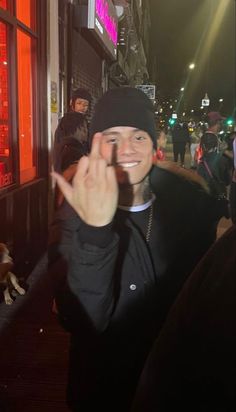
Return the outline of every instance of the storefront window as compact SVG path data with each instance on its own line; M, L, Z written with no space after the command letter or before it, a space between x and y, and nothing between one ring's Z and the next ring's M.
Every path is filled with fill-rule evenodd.
M20 169L20 183L24 183L33 179L36 175L36 169L34 151L34 141L33 114L33 86L35 83L35 77L33 72L34 62L34 53L33 40L26 34L19 30L17 32L17 52L18 74L18 101L19 133L19 147Z
M38 174L37 170L38 160L38 136L36 127L36 123L38 108L36 104L37 96L37 51L38 39L36 29L36 0L0 0L0 8L10 11L11 15L10 21L6 22L3 13L0 22L0 189L15 184L24 184L36 178ZM15 9L16 14L12 13Z
M9 65L10 67L8 48L9 41L8 40L8 29L6 24L0 22L0 188L7 186L13 183L12 156L12 146L10 140L10 131L9 108Z
M0 0L0 7L4 9L5 9L9 8L7 7L8 5L8 1L6 0Z
M18 20L19 20L27 26L34 30L35 30L35 0L16 0L16 15Z

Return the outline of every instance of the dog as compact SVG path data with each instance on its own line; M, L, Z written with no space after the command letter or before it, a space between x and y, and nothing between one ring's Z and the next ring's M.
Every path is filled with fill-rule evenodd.
M0 285L1 283L5 287L3 292L4 296L5 303L10 306L13 302L11 295L11 291L13 292L12 295L16 295L17 291L20 295L24 295L26 291L21 286L20 288L18 280L15 274L10 271L12 270L14 263L13 265L13 260L10 255L9 249L7 247L4 243L0 243Z

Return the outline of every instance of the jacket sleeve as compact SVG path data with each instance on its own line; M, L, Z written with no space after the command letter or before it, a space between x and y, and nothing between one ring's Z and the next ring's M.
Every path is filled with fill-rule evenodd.
M99 333L105 330L109 323L112 313L114 305L114 276L119 240L118 235L112 232L110 235L109 245L102 247L98 245L86 243L83 239L82 233L86 228L71 209L71 216L66 218L65 213L60 210L60 216L55 219L50 231L49 260L49 272L52 282L59 318L63 326L70 332L86 329L91 329ZM95 228L96 232L104 229ZM96 238L101 238L100 234Z

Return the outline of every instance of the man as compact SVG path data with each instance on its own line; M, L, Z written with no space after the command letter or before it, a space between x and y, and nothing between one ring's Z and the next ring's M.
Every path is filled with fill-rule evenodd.
M174 158L174 162L178 162L178 158L180 157L180 163L183 168L184 166L186 146L188 144L190 144L190 137L187 123L182 121L175 124L172 130L172 138L173 148Z
M222 116L221 115L219 112L209 112L207 115L207 121L208 127L207 132L210 133L214 133L217 137L222 127L222 121L226 118Z
M167 312L183 282L202 255L215 239L215 226L208 213L211 208L211 198L204 190L199 177L176 166L173 172L168 162L160 161L160 167L153 166L153 157L156 147L155 119L152 103L142 91L129 87L109 90L97 103L91 125L92 144L90 154L80 160L72 184L67 183L62 176L54 173L57 182L67 201L58 211L51 229L49 253L50 271L55 287L56 302L61 322L71 335L68 393L68 403L72 411L89 411L101 408L103 411L124 412L129 410L137 381L148 352L159 331Z
M219 135L218 135L222 128L222 122L225 118L218 112L209 112L207 115L207 123L208 127L206 132L214 135L218 145L218 150L220 150L222 151L226 149L226 145L220 140Z
M62 172L67 169L70 165L79 160L80 157L88 151L88 122L86 116L91 100L91 94L85 89L79 88L74 91L70 102L71 110L62 117L55 132L53 155L53 161L54 169L59 172Z
M236 375L235 371L236 359L236 269L236 226L234 225L214 244L198 265L186 282L170 312L159 336L146 362L137 390L132 412L171 412L178 409L184 412L196 412L203 411L210 412L235 411L236 405Z

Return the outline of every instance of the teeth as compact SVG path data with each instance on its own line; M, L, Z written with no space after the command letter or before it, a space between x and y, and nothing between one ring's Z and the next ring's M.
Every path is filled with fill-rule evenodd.
M120 166L124 168L129 168L134 167L138 165L138 162L133 162L131 163L119 163L119 167Z

